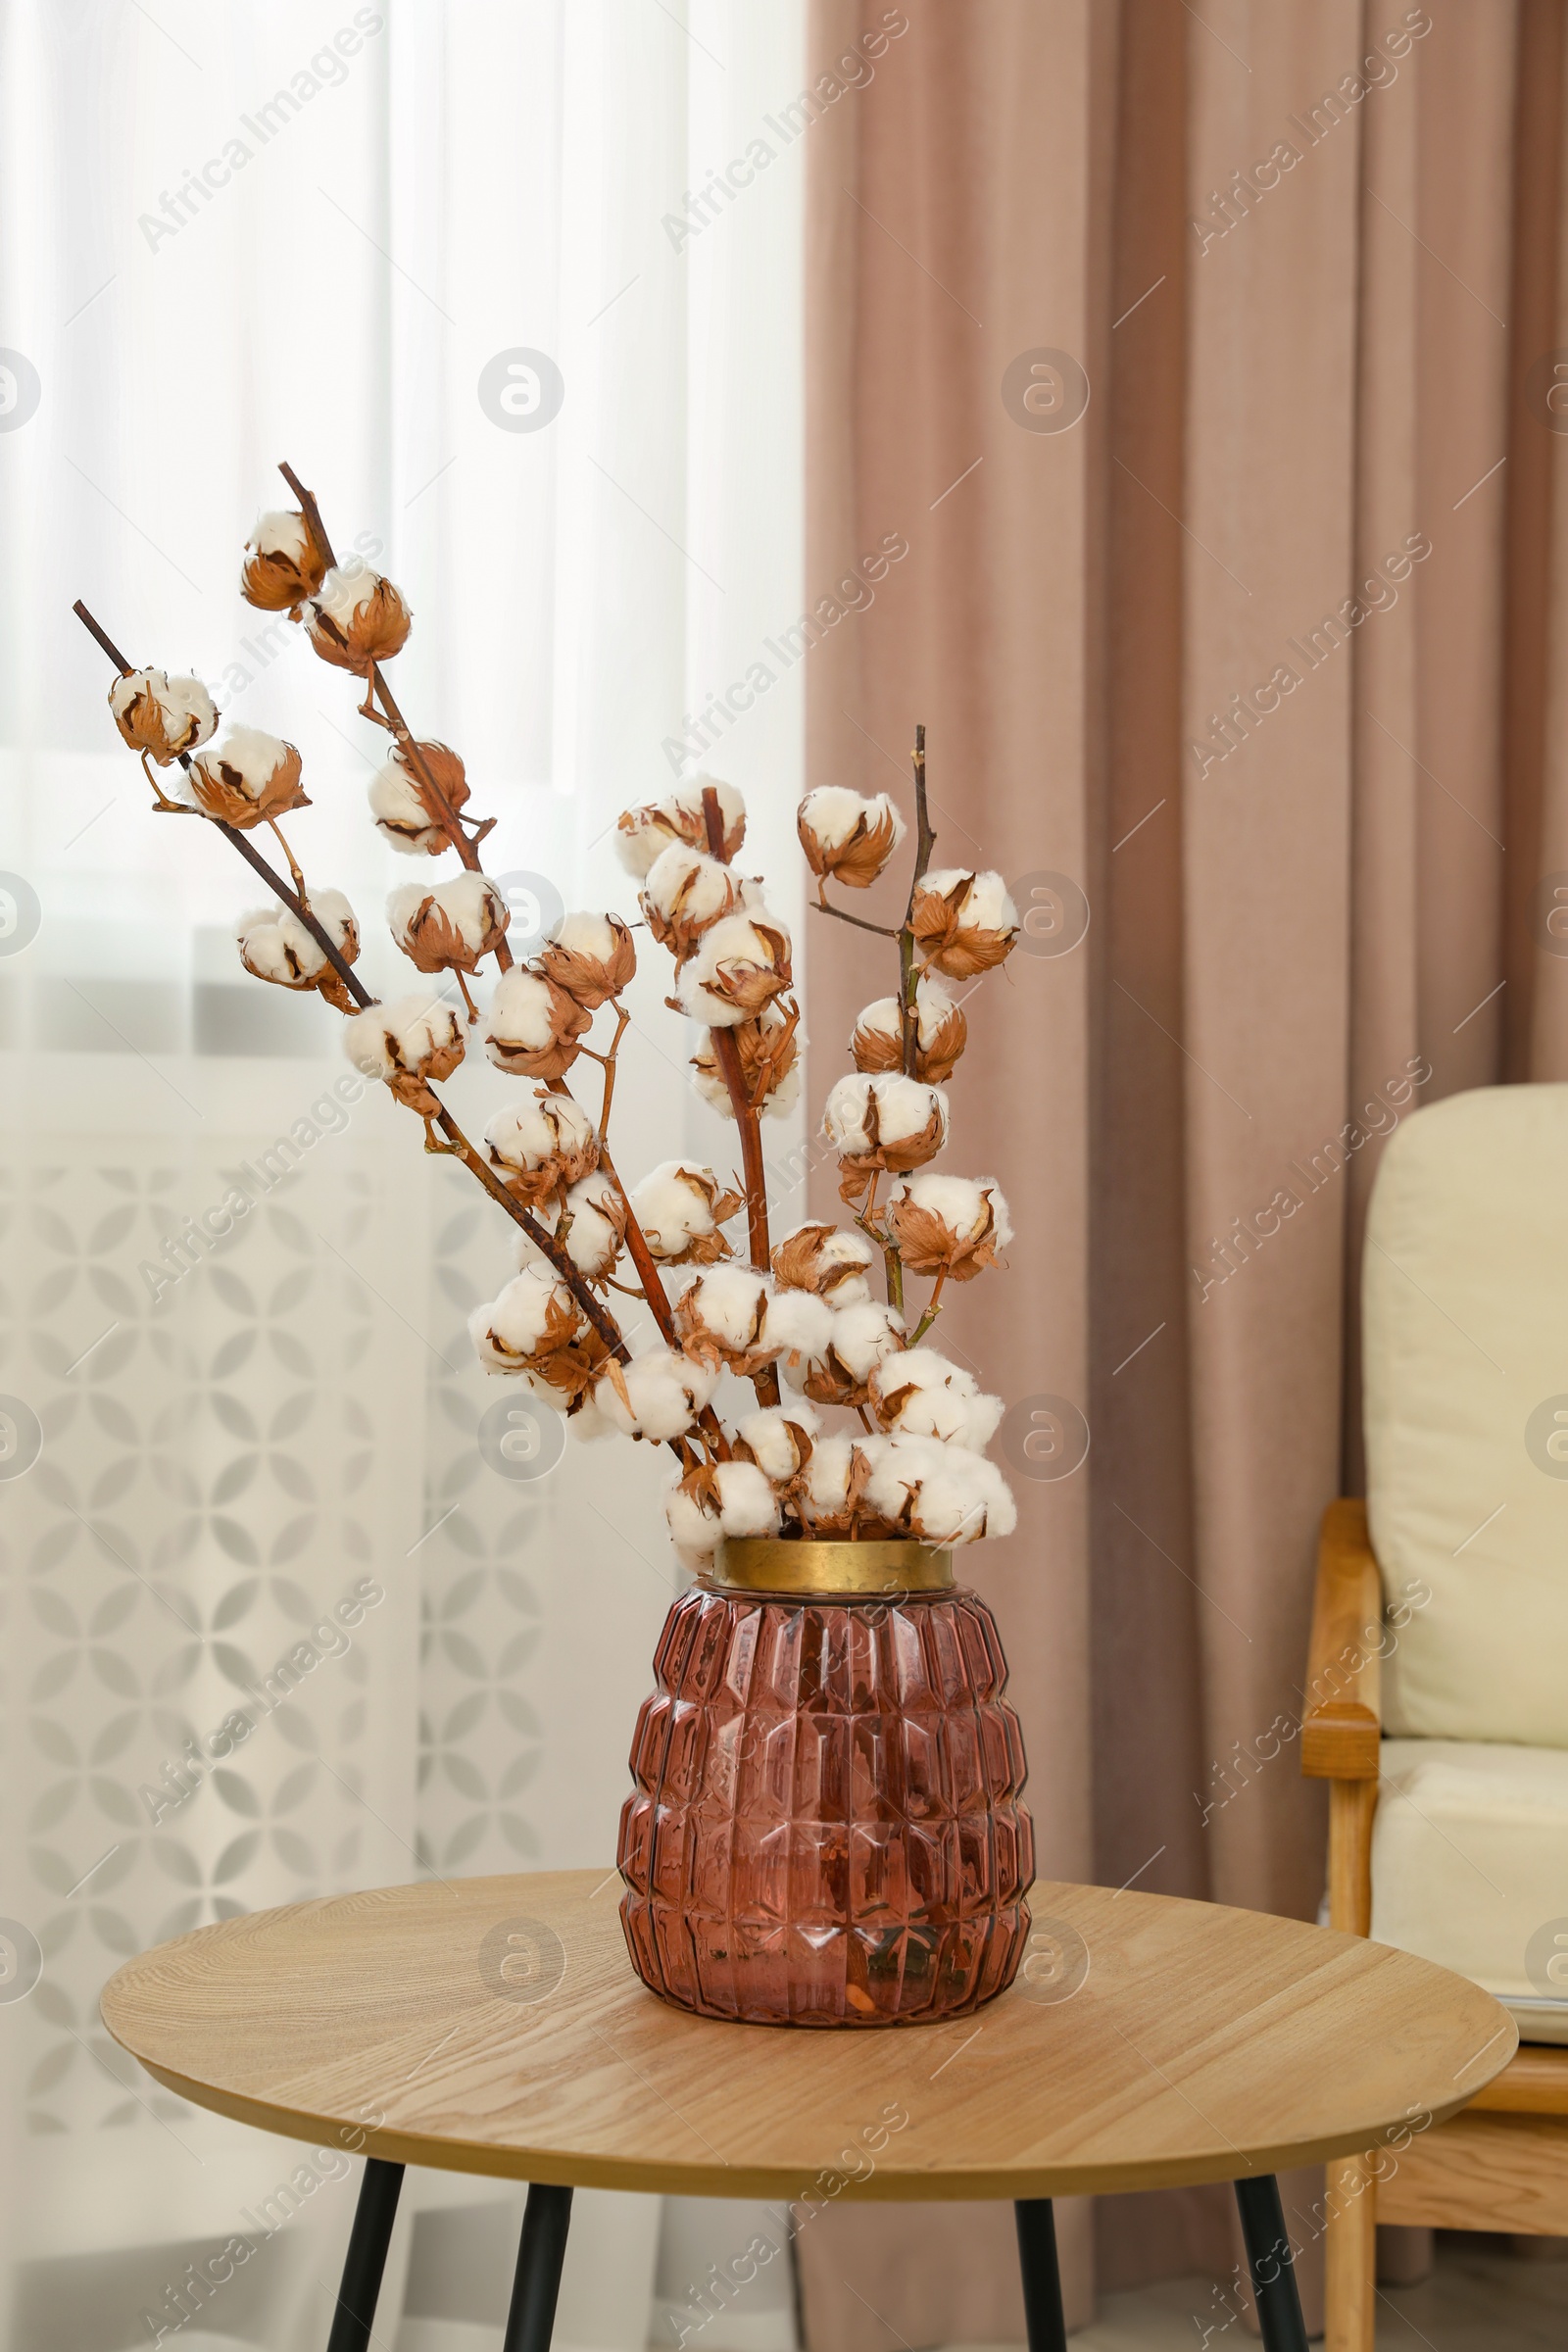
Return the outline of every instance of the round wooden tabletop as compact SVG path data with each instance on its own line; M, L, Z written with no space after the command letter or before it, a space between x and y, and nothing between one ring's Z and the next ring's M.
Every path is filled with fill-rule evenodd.
M164 2083L198 2104L286 2136L344 2144L393 2161L554 2183L721 2196L795 2198L805 2192L873 2199L1038 2197L1232 2179L1386 2144L1395 2149L1461 2105L1511 2057L1518 2036L1504 2009L1469 1982L1391 1948L1270 1916L1129 1891L1038 1883L1030 1898L1036 1926L1019 1983L974 2016L939 2025L818 2032L706 2022L668 2008L634 1978L620 1936L617 1876L574 1871L401 1886L234 1918L181 1937L122 1966L103 1992L102 2015L112 2034Z

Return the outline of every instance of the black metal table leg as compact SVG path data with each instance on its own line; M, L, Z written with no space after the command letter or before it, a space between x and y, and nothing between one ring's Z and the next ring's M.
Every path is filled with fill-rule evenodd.
M1051 2199L1015 2200L1015 2213L1029 2352L1067 2352L1053 2207Z
M1307 2352L1308 2342L1295 2276L1295 2256L1287 2234L1276 2178L1271 2174L1234 2182L1265 2352Z
M549 2352L569 2224L572 2188L535 2183L529 2187L503 2352Z
M368 2352L394 2220L405 2169L403 2165L369 2157L366 2165L326 2352Z

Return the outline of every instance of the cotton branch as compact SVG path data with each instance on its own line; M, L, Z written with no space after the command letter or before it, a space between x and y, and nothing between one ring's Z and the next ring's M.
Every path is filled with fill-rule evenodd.
M462 1158L490 1194L557 1268L588 1321L614 1355L628 1361L630 1352L618 1328L569 1257L564 1244L508 1192L469 1142L445 1104L440 1105L436 1122L447 1137L454 1155ZM305 926L362 1009L374 1003L366 987L342 956L305 901L271 869L243 833L220 818L208 817L284 906ZM129 675L132 667L79 599L73 608L122 675ZM187 772L191 764L187 755L178 756Z
M903 1066L906 1076L916 1076L918 1037L917 997L918 977L915 966L915 946L912 925L914 903L920 883L928 869L936 839L929 821L926 785L925 725L917 723L912 760L916 816L916 852L905 920L899 932L901 979L899 995Z

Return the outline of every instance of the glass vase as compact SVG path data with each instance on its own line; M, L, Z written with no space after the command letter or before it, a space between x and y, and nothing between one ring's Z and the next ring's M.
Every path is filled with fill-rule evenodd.
M973 1592L953 1587L950 1555L911 1544L831 1544L778 1540L722 1545L713 1572L671 1606L655 1657L656 1690L640 1709L630 1761L635 1786L623 1809L617 1859L625 1887L620 1914L634 1968L662 1999L705 2016L760 2024L850 2027L930 2022L971 2012L1010 1984L1028 1935L1034 1834L1020 1795L1026 1769L1018 1719L1003 1695L1007 1669L990 1610Z

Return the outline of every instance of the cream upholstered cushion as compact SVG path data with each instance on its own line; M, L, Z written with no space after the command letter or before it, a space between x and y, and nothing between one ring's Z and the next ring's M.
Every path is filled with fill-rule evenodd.
M1390 1138L1372 1195L1363 1276L1365 1420L1369 1523L1388 1596L1424 1592L1384 1664L1384 1725L1391 1734L1568 1748L1568 1085L1534 1085L1469 1091L1417 1111Z
M1383 1744L1381 1778L1373 1842L1371 1936L1451 1969L1479 1984L1509 2007L1525 2040L1568 2042L1568 1752L1496 1743L1388 1739Z

